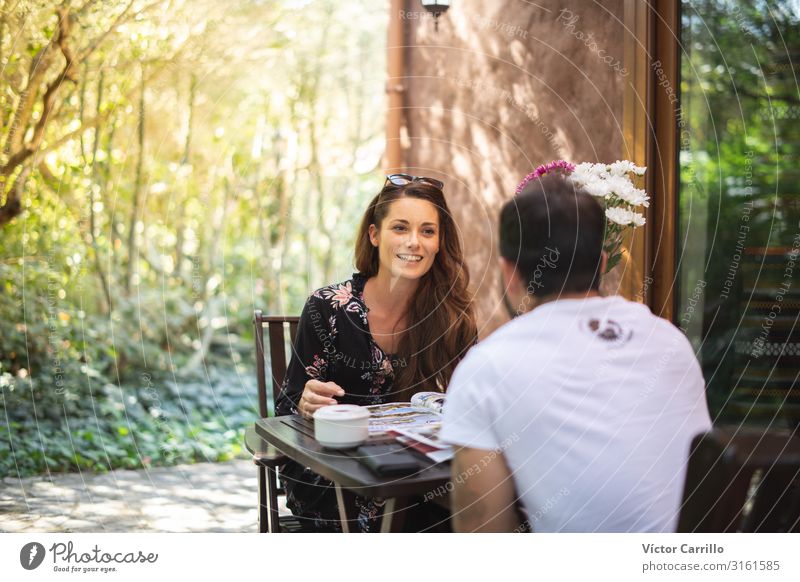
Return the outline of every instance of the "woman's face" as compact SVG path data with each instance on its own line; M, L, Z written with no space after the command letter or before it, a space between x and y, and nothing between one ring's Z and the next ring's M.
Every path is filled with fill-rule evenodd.
M418 279L428 272L432 265L440 245L440 227L437 207L429 201L410 197L402 197L390 203L389 210L378 230L374 224L369 227L370 242L379 249L379 270L388 270L392 276L413 279Z

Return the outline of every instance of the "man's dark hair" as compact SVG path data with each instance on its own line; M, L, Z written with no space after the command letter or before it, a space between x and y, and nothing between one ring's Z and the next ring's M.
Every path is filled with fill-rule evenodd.
M500 213L500 253L503 258L516 265L517 271L527 284L528 293L538 297L567 293L582 292L599 289L600 267L605 225L604 209L592 196L560 175L552 175L530 181L523 191L505 204Z

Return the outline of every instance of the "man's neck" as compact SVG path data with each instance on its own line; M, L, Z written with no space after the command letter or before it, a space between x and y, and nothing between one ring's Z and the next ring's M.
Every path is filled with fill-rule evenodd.
M534 302L531 310L545 304L560 300L571 299L586 299L596 297L603 297L598 291L593 289L586 292L562 293L553 294L541 297L534 297Z

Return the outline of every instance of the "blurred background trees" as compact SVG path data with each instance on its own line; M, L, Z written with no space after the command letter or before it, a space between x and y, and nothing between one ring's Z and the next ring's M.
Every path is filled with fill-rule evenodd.
M226 457L238 452L239 430L255 417L250 321L254 307L277 313L298 313L309 290L351 274L353 236L363 209L382 184L378 166L383 150L386 5L354 1L248 0L217 2L210 0L2 0L0 16L0 122L0 473L157 464Z
M797 425L800 414L800 395L796 390L800 369L797 351L800 296L792 266L797 258L800 217L800 170L794 162L800 151L800 100L796 70L800 47L800 4L790 1L688 0L683 3L682 24L679 220L678 318L697 351L705 375L712 418L717 422ZM702 305L692 317L699 297Z

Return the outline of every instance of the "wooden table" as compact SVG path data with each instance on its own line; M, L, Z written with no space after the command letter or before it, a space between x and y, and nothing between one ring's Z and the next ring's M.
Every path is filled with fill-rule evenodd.
M355 521L355 495L366 497L380 497L386 499L382 515L381 532L401 531L408 497L443 491L450 478L450 463L435 464L422 455L418 456L421 468L417 472L399 477L380 477L359 461L354 450L327 450L314 439L313 422L297 416L284 416L257 420L255 427L256 433L265 441L293 460L333 482L335 487L343 531L349 532L351 523ZM374 437L366 444L372 444L386 438Z

